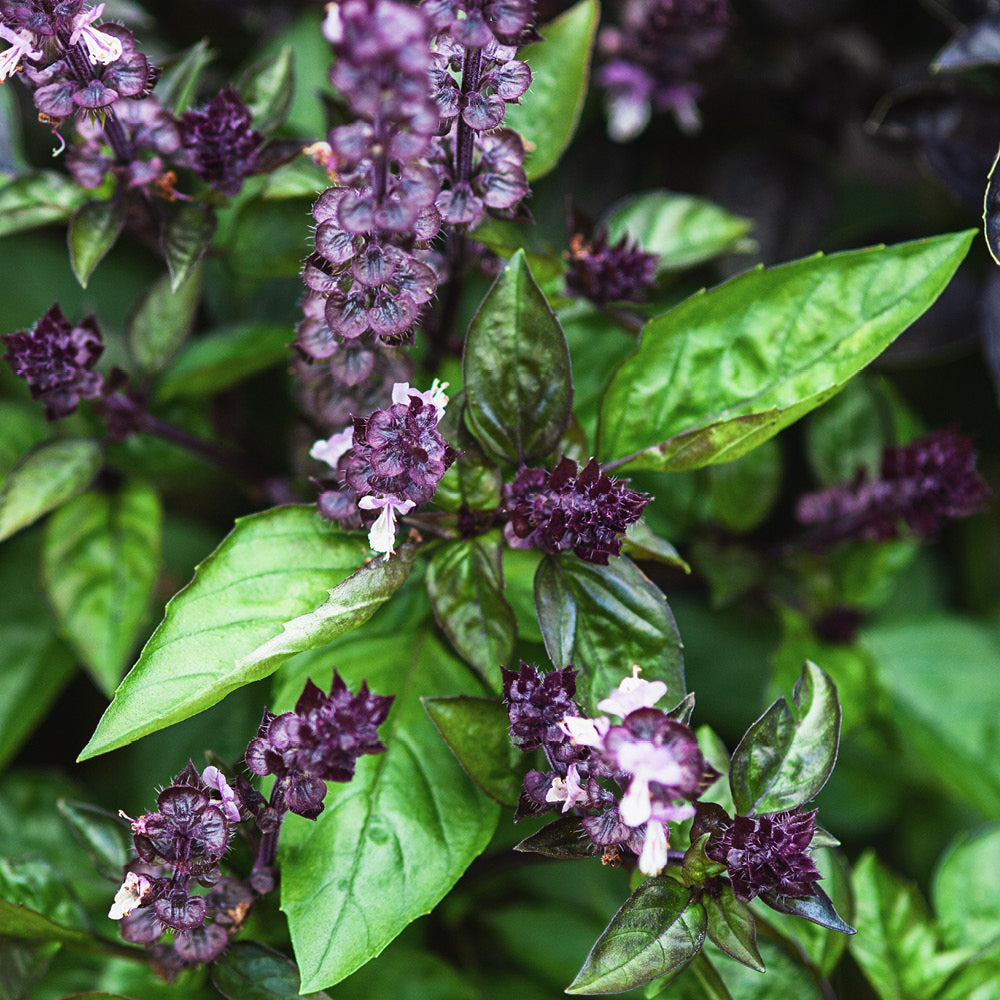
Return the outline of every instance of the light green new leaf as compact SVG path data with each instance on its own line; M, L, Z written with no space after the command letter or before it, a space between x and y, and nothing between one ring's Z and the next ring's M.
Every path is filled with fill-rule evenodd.
M329 654L330 668L336 667L354 691L364 678L375 693L396 695L388 721L379 729L387 753L360 758L355 776L349 784L330 785L323 812L315 823L292 815L286 820L281 839L281 906L287 916L304 992L334 985L380 952L409 922L431 910L490 841L500 808L475 787L426 715L419 699L442 692L478 693L470 671L435 638L428 621L421 630L405 629L367 639L362 631L332 645ZM301 677L284 685L284 691L301 691ZM318 677L309 669L319 687L328 684L329 671ZM283 697L275 709L289 708L294 696Z
M130 357L143 374L157 373L176 355L191 331L201 289L200 270L197 270L174 291L170 276L166 274L158 280L143 294L135 308L125 322L125 344Z
M532 73L532 83L519 104L508 106L504 124L520 133L524 139L528 150L525 167L529 181L542 177L553 169L570 143L577 127L588 85L591 54L600 13L598 0L580 0L573 7L539 29L544 41L527 46L519 51L518 58L528 63Z
M114 197L109 200L95 200L86 203L75 212L70 222L67 239L72 269L82 287L86 288L89 279L97 265L118 239L125 223L125 206L123 200Z
M837 393L933 303L967 253L973 230L913 242L809 258L766 270L758 268L707 292L703 290L644 326L637 351L616 370L602 398L597 450L602 461L629 468L675 471L728 461L740 457Z
M118 748L206 709L237 688L268 675L274 669L270 663L242 669L236 662L279 633L285 623L318 607L332 584L344 579L361 564L368 550L360 539L339 531L318 516L313 506L285 506L242 518L220 545L196 570L194 579L168 603L163 620L145 646L139 660L120 685L80 760Z
M162 513L157 493L145 484L132 483L114 493L89 491L66 504L46 523L43 556L43 581L63 633L108 698L116 687L141 627L158 570Z
M733 215L707 200L663 190L644 193L618 204L608 215L605 221L610 241L615 242L627 235L645 251L659 255L657 266L659 272L687 268L711 259L725 252L741 249L747 242L745 238L753 224L751 220Z
M98 471L101 461L100 446L92 440L76 438L61 438L47 441L32 448L11 468L0 487L0 541L7 538L65 502L86 488Z
M952 947L994 948L992 959L1000 958L1000 833L1000 826L995 824L971 834L962 835L951 845L941 860L932 883L932 895L943 938Z
M668 686L670 704L677 704L684 697L683 649L676 623L662 592L626 557L612 557L606 567L587 563L571 555L548 556L539 564L534 581L535 606L547 652L555 667L575 666L582 671L576 680L580 703L588 714L597 715L596 703L609 695L631 671L633 665L641 666L644 680L663 680Z

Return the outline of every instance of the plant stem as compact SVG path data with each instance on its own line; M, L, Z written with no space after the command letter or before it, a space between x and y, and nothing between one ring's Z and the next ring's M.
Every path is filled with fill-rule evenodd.
M718 972L705 953L701 950L692 963L691 969L702 988L705 997L709 1000L734 1000Z

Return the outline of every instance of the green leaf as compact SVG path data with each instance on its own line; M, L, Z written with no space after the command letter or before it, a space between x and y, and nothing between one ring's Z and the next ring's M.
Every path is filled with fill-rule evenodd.
M638 559L661 562L679 569L688 575L691 571L691 567L679 554L672 544L656 535L641 518L627 529L623 547L624 553Z
M101 448L92 440L77 438L59 438L44 442L32 448L12 467L0 487L0 541L7 538L65 502L86 488L98 471L101 461Z
M439 484L434 497L435 504L446 510L456 512L464 508L472 510L496 508L501 504L501 480L500 471L495 462L487 457L465 423L466 402L463 393L453 398L438 429L444 437L459 452L458 457L448 469Z
M154 396L159 403L185 398L206 398L232 386L254 374L288 360L290 332L287 326L252 323L220 329L186 344L179 356L159 375Z
M623 992L679 969L689 963L699 952L705 939L707 920L704 906L691 902L691 891L669 876L659 876L647 880L627 900L595 944L583 967L565 992L572 994L589 994Z
M964 834L951 844L940 861L932 883L932 898L943 938L950 947L996 947L1000 933L1000 825L994 824L972 834Z
M782 896L772 891L764 891L759 897L761 901L778 912L807 920L819 926L846 934L855 934L855 929L840 917L831 899L822 888L817 888L816 894L811 897L803 898Z
M563 555L543 558L535 575L535 605L547 652L556 668L574 665L582 670L577 679L578 698L586 713L597 716L596 703L605 698L636 665L642 667L644 680L661 680L667 683L671 703L682 698L685 692L682 645L677 627L664 595L625 557L613 557L605 567L586 563L573 556Z
M562 329L532 275L522 251L517 252L505 266L472 320L464 347L463 374L469 414L475 431L485 448L515 464L544 458L556 447L569 421L573 395L568 348Z
M736 898L730 882L723 882L718 896L707 894L701 899L707 914L707 933L710 940L731 957L742 964L761 973L765 972L765 966L757 946L755 921L746 904Z
M239 87L242 97L251 113L255 127L265 135L271 132L283 123L290 109L295 89L294 57L291 46L285 44L277 55L266 58L252 67L244 74Z
M121 880L124 864L134 857L131 838L127 827L118 816L92 805L60 799L57 803L58 810L74 836L84 849L102 876L116 883Z
M125 205L122 199L113 196L110 200L93 200L82 205L71 218L67 237L72 269L82 287L86 288L89 278L100 261L116 242L124 226L125 218Z
M188 110L197 91L198 80L204 67L215 57L215 53L211 50L207 39L203 38L180 54L164 61L164 71L157 84L156 91L160 104L176 117Z
M63 634L91 672L100 688L109 698L117 685L144 620L158 571L162 514L158 494L145 484L131 483L116 492L88 492L66 503L46 524L43 554L43 581Z
M565 815L555 820L515 845L513 850L524 853L537 853L547 857L560 859L569 858L595 858L595 847L593 842L583 829L580 818L572 815Z
M396 556L378 558L367 563L329 590L327 599L315 609L284 623L282 631L239 659L236 665L238 669L251 671L258 676L267 676L292 655L325 646L334 639L364 623L402 586L410 572L416 552L416 546L403 545Z
M46 423L41 407L35 404L16 402L12 400L0 400L0 483L19 458L33 446L38 444L51 435L52 426Z
M870 851L858 861L854 871L855 917L858 933L849 943L850 952L882 1000L930 1000L950 976L972 956L973 948L942 952L935 929L915 887L905 884L882 865Z
M569 145L576 130L588 85L591 55L600 14L598 0L580 0L572 8L539 29L544 41L524 47L517 56L528 64L532 72L531 85L520 103L508 106L504 124L522 134L528 151L525 167L529 181L540 178L553 169Z
M300 978L298 969L295 964L283 955L259 943L252 941L237 941L229 946L220 958L212 966L211 975L213 984L227 1000L298 1000L300 993ZM326 993L309 994L317 1000L330 1000Z
M170 276L170 291L176 293L187 280L211 245L217 226L217 219L214 209L210 206L190 201L181 201L173 204L165 224L162 239L162 248Z
M142 296L125 322L125 341L128 354L138 369L145 374L153 374L162 370L177 353L190 333L201 290L200 274L196 273L173 291L170 277L165 275L156 281Z
M501 538L480 537L444 543L434 552L427 570L427 588L437 622L459 653L492 688L499 690L499 667L512 664L517 637L517 623L512 609L503 595Z
M53 868L41 860L15 861L0 857L0 936L8 936L23 940L54 941L79 945L91 945L97 941L86 929L86 917L70 891Z
M424 628L418 632L404 630L366 640L362 637L331 647L330 660L354 688L364 677L375 692L397 692L391 713L380 734L388 749L384 755L362 757L351 783L330 788L323 813L315 823L289 816L281 837L281 905L287 917L304 990L322 989L339 981L379 953L409 923L435 906L489 841L498 820L498 807L475 788L424 712L419 698L442 691L473 693L475 684L468 670Z
M196 570L194 579L168 603L164 618L144 648L137 664L122 682L80 759L108 752L193 715L220 701L227 693L271 673L270 663L258 669L238 667L236 662L280 631L285 622L318 607L331 584L347 576L361 563L368 549L357 538L339 531L319 517L312 506L286 506L241 518L220 545Z
M708 200L664 190L657 190L644 193L619 203L607 215L605 223L610 241L615 242L627 235L645 251L659 255L657 271L679 270L699 264L725 253L747 248L746 236L753 226L752 220L732 215Z
M807 661L793 691L794 713L782 696L749 729L733 754L730 772L730 784L736 809L740 815L763 814L791 809L812 799L822 788L833 769L838 751L841 713L834 684L822 669Z
M967 231L888 247L876 247L825 257L819 255L767 270L755 269L708 292L702 291L644 326L637 351L617 369L601 403L598 452L602 460L636 469L680 470L737 459L834 395L935 301L964 257L974 233Z
M425 711L466 772L481 790L501 804L514 809L520 798L527 757L511 745L508 733L509 721L506 709L500 700L465 696L422 698Z
M16 178L0 186L0 237L66 220L92 196L92 192L79 186L67 176L49 171L41 171Z

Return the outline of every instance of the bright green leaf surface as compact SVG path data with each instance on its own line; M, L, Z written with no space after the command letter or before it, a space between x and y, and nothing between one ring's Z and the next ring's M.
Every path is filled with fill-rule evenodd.
M631 671L633 663L642 667L644 680L662 680L668 684L668 702L675 705L685 694L682 645L674 618L661 591L626 557L612 557L608 566L597 566L568 555L543 558L535 577L535 605L548 655L557 668L574 665L582 670L576 681L580 703L588 714L597 715L596 703L605 698Z
M212 981L221 994L229 1000L298 1000L300 993L300 977L296 965L281 954L254 941L237 941L229 947L212 967ZM329 1000L327 993L313 993L314 1000Z
M551 22L539 28L544 41L527 46L517 56L529 64L533 82L519 104L508 106L504 124L520 133L525 140L528 151L525 166L529 180L537 179L553 169L568 146L576 129L588 85L591 54L600 13L597 0L582 0Z
M141 372L148 374L160 371L177 353L190 333L200 294L200 274L194 273L176 291L172 291L170 278L166 274L147 290L126 322L125 336L128 353Z
M735 805L740 815L763 814L790 809L811 800L823 786L833 769L838 751L841 713L834 684L826 674L814 664L807 662L793 692L794 713L783 697L779 699L750 728L733 754L730 775L730 783Z
M100 466L101 454L99 445L89 439L63 438L43 442L29 451L11 468L0 488L0 540L7 538L79 493L90 483Z
M89 944L94 940L92 935L84 929L86 918L70 891L53 868L41 860L14 861L0 857L0 934L26 940L47 940L78 944Z
M963 836L951 846L940 862L932 884L932 898L945 942L952 947L996 947L1000 942L1000 826L995 824L974 834Z
M595 945L575 980L565 991L571 994L595 994L625 991L677 970L690 962L700 950L706 935L706 913L700 903L691 903L691 891L669 876L658 876L643 883L615 915Z
M188 110L197 91L198 80L204 67L213 59L215 54L209 47L208 39L203 38L179 55L165 60L163 73L157 84L156 93L160 104L177 117Z
M97 265L118 239L125 222L125 208L123 200L114 198L104 201L98 200L87 202L76 211L71 219L67 238L72 269L82 287L86 288L89 279Z
M499 691L499 666L511 666L517 635L517 623L512 609L503 596L500 539L477 538L446 543L434 552L427 571L427 587L437 621L462 657L470 663L490 686Z
M677 270L698 264L740 247L752 226L751 220L733 215L704 199L662 190L644 193L619 204L610 212L605 221L610 241L615 242L628 234L645 252L659 254L658 271Z
M266 135L282 124L287 116L295 90L294 56L291 45L285 44L276 56L267 58L248 70L240 84L240 93L251 113L255 128Z
M165 617L144 648L137 664L123 681L80 759L110 751L193 715L221 700L228 692L267 675L274 667L240 668L235 662L281 631L284 623L319 606L332 584L354 572L366 554L366 547L356 538L338 531L310 506L286 506L238 519L232 532L197 569L194 579L168 603Z
M51 426L45 420L41 407L33 403L22 404L11 400L0 400L0 483L19 458L33 446L38 444L51 435Z
M158 494L145 484L132 483L115 492L88 492L66 503L46 524L43 557L43 577L50 602L55 610L62 631L106 695L111 697L137 639L157 575L160 545L161 511Z
M517 806L523 787L522 782L527 757L511 743L509 736L509 717L504 705L500 700L463 696L423 698L424 708L443 738L471 778L484 792L501 804L513 808Z
M935 301L968 251L972 230L888 247L876 247L825 257L819 255L767 270L755 269L708 292L702 291L644 327L638 349L615 373L602 400L598 451L601 458L637 469L678 470L729 461L744 454L835 394Z
M423 710L419 698L444 691L474 693L475 684L467 668L436 641L427 626L419 632L403 631L366 640L362 636L330 648L330 660L354 689L364 677L374 692L397 694L390 717L379 733L389 749L385 754L360 758L355 778L347 785L330 786L323 814L313 823L290 815L283 830L281 846L281 906L287 915L304 991L330 987L379 953L409 922L433 908L490 840L498 818L498 807L476 789ZM283 690L301 690L301 683L289 680ZM313 678L322 687L328 676Z
M44 171L19 177L0 186L0 237L55 222L66 220L91 197L92 192L79 186L67 176L53 172Z
M560 325L531 274L523 253L517 252L505 266L472 321L465 344L463 374L469 414L476 433L485 446L499 456L515 463L543 458L555 448L567 424L572 406L572 388L568 347Z

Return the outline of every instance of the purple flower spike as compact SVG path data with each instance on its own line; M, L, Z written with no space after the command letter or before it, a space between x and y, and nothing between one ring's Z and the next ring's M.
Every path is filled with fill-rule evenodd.
M255 739L249 743L246 753L247 767L257 775L274 774L277 780L271 804L282 799L288 810L314 820L322 811L327 781L347 782L353 778L357 757L383 752L385 747L378 738L377 729L387 717L394 697L371 694L364 682L357 695L352 695L339 674L334 673L330 693L326 696L310 679L292 712L276 716L266 711Z
M21 331L1 337L6 346L6 359L16 374L26 380L33 399L43 401L47 419L53 421L74 412L81 399L93 399L100 396L103 384L101 375L91 370L103 352L103 344L95 318L91 316L72 327L55 303L31 331Z
M567 714L574 714L577 710L574 700L577 670L568 667L541 674L534 667L522 662L520 671L516 672L501 668L504 696L510 720L510 737L513 743L524 751L534 750L546 744L561 743L566 737L559 724Z
M572 236L568 256L569 265L566 276L566 287L571 294L585 298L599 305L620 301L642 302L655 281L658 255L644 252L626 234L614 244L609 244L606 233L600 232L589 242L581 235Z
M572 550L580 559L606 566L609 556L621 554L622 534L635 523L652 497L633 490L602 472L593 458L581 472L574 461L564 457L551 473L539 468L521 468L513 482L504 487L504 509L510 520L504 531L508 542L515 547L536 547L548 553Z
M263 142L263 136L253 128L250 112L237 91L230 86L221 91L203 110L187 112L181 116L181 134L184 147L188 150L192 169L215 190L230 196L238 194L245 178L254 172L259 149Z
M850 486L840 485L800 498L796 513L800 523L816 527L811 540L818 548L854 539L883 541L900 537L902 524L917 534L934 535L941 520L968 516L979 511L992 496L992 492L975 469L976 454L970 439L951 428L933 432L904 446L884 449L879 478L872 479L861 471Z

